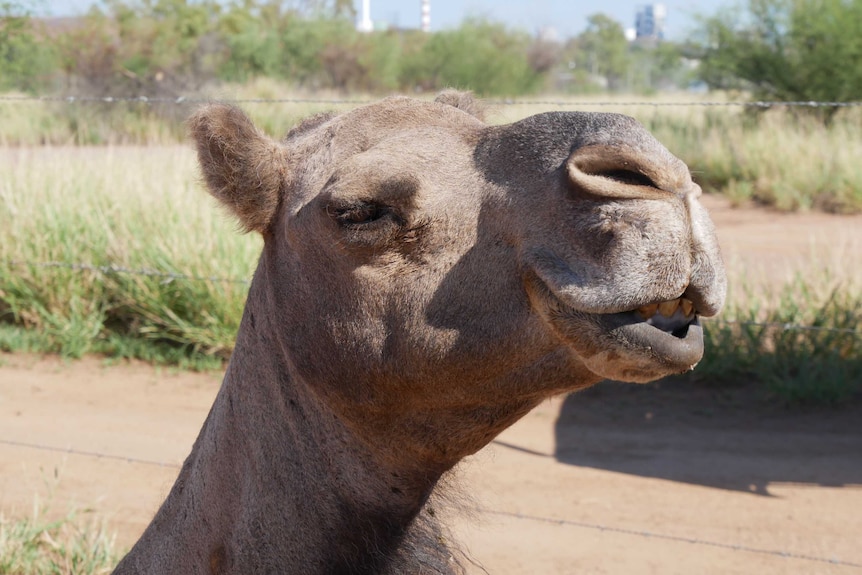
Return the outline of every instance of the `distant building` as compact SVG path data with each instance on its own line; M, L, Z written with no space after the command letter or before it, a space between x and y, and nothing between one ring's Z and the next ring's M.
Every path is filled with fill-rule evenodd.
M356 27L358 31L366 33L370 32L374 30L374 25L370 15L370 0L363 0L361 12L357 21L357 25Z
M430 0L421 0L421 30L426 33L430 33L431 28Z
M358 31L366 33L378 31L395 30L403 29L398 24L398 12L393 13L394 18L390 21L382 20L373 20L371 16L371 9L370 0L362 0L360 13L357 15L356 28ZM430 0L420 0L419 4L420 12L420 29L424 32L431 32L431 13Z
M636 39L645 39L660 40L664 38L665 21L667 12L664 4L651 4L640 7L636 15L635 30L635 35Z

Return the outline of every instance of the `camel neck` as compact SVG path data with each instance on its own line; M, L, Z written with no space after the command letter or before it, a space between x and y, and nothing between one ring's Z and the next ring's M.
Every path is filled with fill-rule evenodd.
M448 573L452 569L448 551L439 544L441 537L435 520L422 510L439 477L416 478L379 465L334 414L327 410L276 354L251 361L241 352L246 345L260 345L253 309L247 309L237 342L237 349L211 412L171 492L149 529L117 569L117 573L195 573L190 557L205 557L211 573L269 573L287 557L306 574L375 574L411 572Z

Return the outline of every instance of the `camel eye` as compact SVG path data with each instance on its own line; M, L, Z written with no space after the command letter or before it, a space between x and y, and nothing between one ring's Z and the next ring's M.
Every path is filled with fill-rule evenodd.
M380 219L390 212L386 206L370 202L358 202L353 204L334 207L330 205L327 209L327 213L337 221L341 226L358 226L372 223Z
M400 221L390 206L374 202L359 201L348 204L336 205L331 205L327 207L327 212L341 227L356 229L364 227L386 220L390 220L399 225Z

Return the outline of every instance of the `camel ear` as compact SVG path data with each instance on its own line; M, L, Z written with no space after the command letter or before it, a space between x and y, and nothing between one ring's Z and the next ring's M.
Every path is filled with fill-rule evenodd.
M245 231L256 231L263 233L268 230L277 209L288 166L285 150L278 143L261 133L240 109L220 104L212 104L201 108L188 121L189 131L196 144L200 167L210 193L232 212L238 219Z
M441 92L436 96L435 101L436 102L452 106L461 110L473 116L482 121L485 120L486 105L482 101L477 99L471 92L465 92L452 89L448 89Z

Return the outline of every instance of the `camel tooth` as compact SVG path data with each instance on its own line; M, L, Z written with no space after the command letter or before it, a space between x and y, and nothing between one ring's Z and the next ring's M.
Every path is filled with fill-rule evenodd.
M654 316L658 309L659 305L655 303L642 306L637 310L644 319L649 319Z
M680 306L683 312L686 317L690 317L694 310L694 304L689 300L681 297L680 302Z
M671 317L675 313L678 308L680 304L680 299L665 301L660 303L658 306L658 310L661 315L665 317Z

